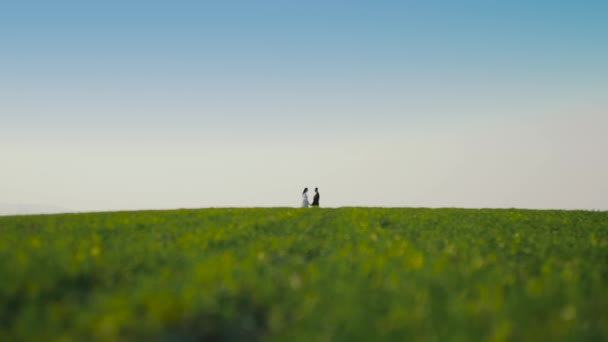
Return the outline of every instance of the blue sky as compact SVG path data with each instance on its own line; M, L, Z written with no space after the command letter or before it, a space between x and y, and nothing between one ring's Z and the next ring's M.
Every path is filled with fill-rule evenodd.
M0 3L0 149L8 166L0 176L0 203L40 203L80 210L131 209L155 207L298 205L300 188L317 185L326 190L327 205L334 205L608 208L608 202L599 194L607 188L601 176L608 166L597 157L608 143L597 127L606 127L608 83L608 4L604 1L181 1L16 1ZM487 192L470 191L482 177ZM512 192L519 186L530 191Z

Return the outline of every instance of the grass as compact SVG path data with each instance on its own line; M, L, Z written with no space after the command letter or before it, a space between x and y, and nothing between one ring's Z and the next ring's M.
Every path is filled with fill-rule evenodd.
M336 209L272 209L216 209L99 213L0 217L0 334L3 340L159 340L163 341L230 340L350 341L407 340L438 341L527 341L551 340L592 341L608 339L608 212L503 210L344 208Z

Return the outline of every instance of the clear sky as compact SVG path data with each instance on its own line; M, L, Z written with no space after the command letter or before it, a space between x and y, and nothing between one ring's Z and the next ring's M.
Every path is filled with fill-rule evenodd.
M608 1L599 1L213 1L22 1L0 2L0 206L32 205L60 207L78 211L155 208L244 206L299 206L302 188L319 186L322 206L495 207L608 209Z

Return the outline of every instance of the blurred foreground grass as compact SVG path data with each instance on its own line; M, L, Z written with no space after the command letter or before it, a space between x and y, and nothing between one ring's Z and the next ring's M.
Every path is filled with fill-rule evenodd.
M355 341L390 340L471 341L608 340L608 212L500 210L343 208L339 209L276 209L206 209L0 217L0 340L88 340L111 341L146 339L168 341L229 340Z

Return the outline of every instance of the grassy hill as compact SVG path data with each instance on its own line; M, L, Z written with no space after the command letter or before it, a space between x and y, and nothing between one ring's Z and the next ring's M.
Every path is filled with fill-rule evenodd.
M529 341L548 340L608 340L608 212L500 210L345 208L335 209L275 209L212 209L0 217L0 335L5 340L125 340L142 339L172 341L219 340L364 341L379 340Z

